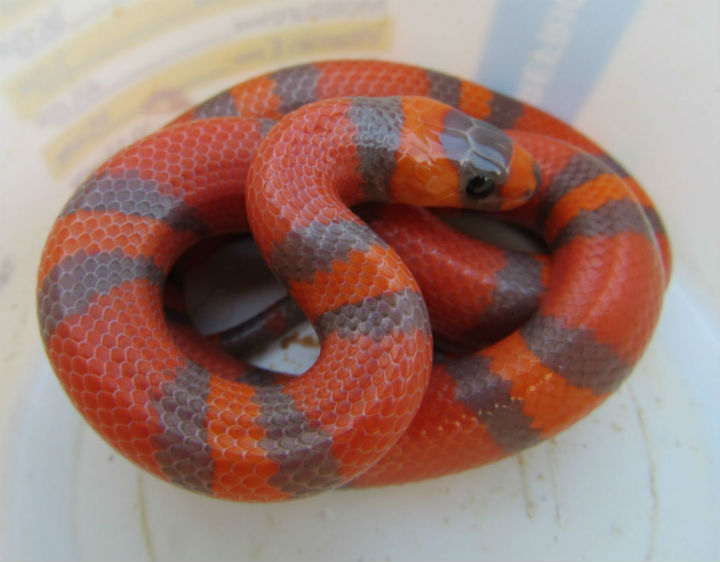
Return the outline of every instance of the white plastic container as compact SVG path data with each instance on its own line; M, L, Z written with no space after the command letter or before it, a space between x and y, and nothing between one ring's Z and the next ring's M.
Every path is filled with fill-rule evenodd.
M0 350L0 560L558 560L715 559L720 557L720 471L720 422L717 413L720 367L720 222L716 217L720 204L720 69L720 5L714 0L675 2L656 0L449 0L445 2L410 0L225 0L87 1L8 0L0 4ZM194 495L148 476L119 456L92 431L76 413L49 368L36 325L34 294L37 264L48 230L61 206L84 176L116 149L154 129L185 108L242 79L295 62L344 57L372 57L414 63L475 80L538 105L566 119L615 155L651 193L666 222L674 248L675 270L654 340L632 377L597 411L557 438L494 465L436 480L385 489L331 492L314 498L276 505L233 504ZM278 364L296 361L307 349L296 345L269 358Z

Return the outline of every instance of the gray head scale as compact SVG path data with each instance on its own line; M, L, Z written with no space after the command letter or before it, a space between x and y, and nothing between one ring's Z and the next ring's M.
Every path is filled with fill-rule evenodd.
M498 196L498 187L507 181L513 153L513 141L506 133L494 126L481 120L473 118L458 110L454 109L447 112L444 122L444 130L440 137L445 153L457 168L461 185L465 185L465 194L468 199L485 200L485 206L492 203L487 200Z

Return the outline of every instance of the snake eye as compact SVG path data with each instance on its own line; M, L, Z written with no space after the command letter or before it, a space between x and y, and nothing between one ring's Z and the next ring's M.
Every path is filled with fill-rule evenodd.
M473 199L485 199L492 193L495 188L495 182L489 177L483 175L479 175L470 179L466 185L465 189L467 196Z

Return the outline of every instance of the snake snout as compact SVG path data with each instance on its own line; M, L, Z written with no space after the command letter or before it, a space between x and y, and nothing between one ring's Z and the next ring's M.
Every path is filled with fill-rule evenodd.
M509 168L509 173L506 182L502 185L500 189L498 210L508 210L519 206L527 202L535 193L539 187L541 182L541 175L540 168L527 151L515 143L512 157Z

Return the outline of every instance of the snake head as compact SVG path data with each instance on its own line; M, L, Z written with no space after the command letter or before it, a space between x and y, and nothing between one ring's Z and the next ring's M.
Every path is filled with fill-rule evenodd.
M504 132L496 127L434 100L407 97L403 99L406 132L399 151L402 155L398 160L398 172L395 178L393 191L396 200L428 206L448 206L493 211L512 209L526 202L536 192L540 177L539 170L528 153Z
M444 130L439 136L447 157L456 167L458 175L458 185L463 206L483 210L504 210L516 207L526 202L535 192L539 183L539 170L528 153L501 130L486 122L470 117L458 110L452 109L446 113L444 121Z

